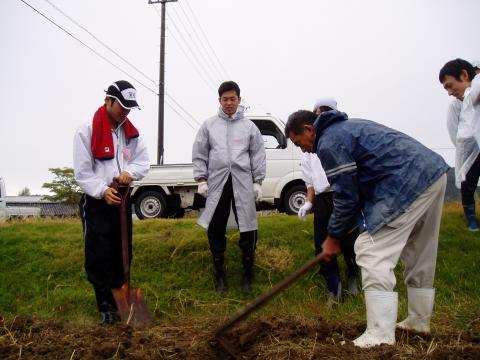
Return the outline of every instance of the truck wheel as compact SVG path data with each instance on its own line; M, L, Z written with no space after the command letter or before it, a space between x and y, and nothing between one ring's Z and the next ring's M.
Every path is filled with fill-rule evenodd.
M154 191L146 191L139 196L135 203L135 213L139 219L147 219L163 217L167 216L167 203L164 197L160 192Z
M303 185L296 185L289 188L285 194L283 201L285 212L290 215L297 214L300 208L305 204L306 198L306 187Z

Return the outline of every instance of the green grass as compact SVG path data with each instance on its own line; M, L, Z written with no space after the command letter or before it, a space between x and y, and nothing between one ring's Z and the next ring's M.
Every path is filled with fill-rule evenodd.
M155 320L188 318L205 319L222 319L240 310L251 301L312 258L313 254L312 216L302 223L295 216L271 215L259 217L259 236L257 253L256 278L252 294L242 294L240 287L242 269L238 244L239 235L237 231L229 231L226 257L229 291L225 294L217 294L214 290L210 252L205 231L196 224L194 219L138 221L134 223L134 255L132 267L132 284L142 289ZM8 317L19 316L62 319L75 324L88 324L97 322L94 296L83 269L83 244L80 220L44 220L0 224L0 315ZM436 279L437 295L433 327L463 329L480 316L480 234L466 231L460 204L450 204L445 207L441 230ZM316 270L309 273L259 311L255 315L272 315L284 318L303 317L319 317L350 322L364 321L363 298L349 299L332 310L325 307L326 290ZM406 314L406 290L403 284L402 269L400 264L396 269L400 299L400 318Z

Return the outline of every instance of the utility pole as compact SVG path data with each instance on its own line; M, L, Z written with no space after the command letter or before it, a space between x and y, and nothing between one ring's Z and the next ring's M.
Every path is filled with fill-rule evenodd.
M161 3L161 21L160 44L160 59L159 82L159 93L158 95L159 99L158 116L158 134L157 157L157 165L163 164L164 152L164 99L165 91L164 93L165 77L164 75L165 71L165 7L166 3L171 2L175 2L179 0L149 0L148 4L156 4Z

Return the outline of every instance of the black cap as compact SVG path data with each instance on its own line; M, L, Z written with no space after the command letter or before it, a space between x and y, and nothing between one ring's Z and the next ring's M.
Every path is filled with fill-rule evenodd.
M140 109L140 108L136 100L136 89L127 81L123 80L119 80L111 84L108 88L106 92L106 96L118 100L122 107L126 109L136 108Z

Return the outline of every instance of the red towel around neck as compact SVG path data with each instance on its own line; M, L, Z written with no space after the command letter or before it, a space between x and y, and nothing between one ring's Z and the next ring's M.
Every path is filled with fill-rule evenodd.
M95 112L93 119L92 127L91 150L95 159L104 160L112 159L114 156L114 148L112 131L107 111L105 105L103 105ZM128 141L139 136L139 132L127 118L123 124L125 130L125 134Z

